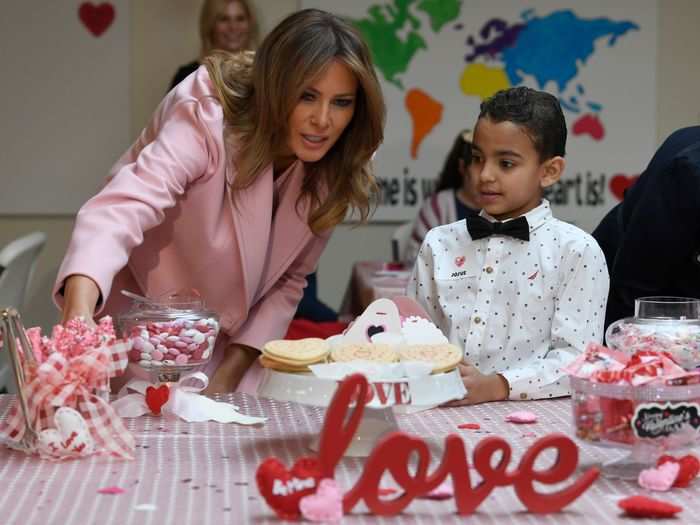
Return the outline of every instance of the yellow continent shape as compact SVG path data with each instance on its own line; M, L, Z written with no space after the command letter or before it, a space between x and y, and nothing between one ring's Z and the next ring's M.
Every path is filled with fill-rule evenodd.
M482 100L486 99L498 91L504 89L511 87L510 83L504 70L498 67L490 67L483 64L469 64L464 69L460 78L460 87L463 93L468 96L477 96Z

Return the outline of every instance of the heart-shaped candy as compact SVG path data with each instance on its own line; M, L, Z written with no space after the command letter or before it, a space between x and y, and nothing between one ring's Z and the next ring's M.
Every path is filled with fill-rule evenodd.
M82 415L74 409L69 407L61 407L55 412L54 419L55 428L45 429L38 434L37 447L40 455L57 459L68 459L76 457L92 455L95 451L95 442Z
M343 513L342 494L336 483L333 479L322 479L315 494L304 496L300 501L299 506L302 516L306 519L315 522L336 522L342 519Z
M266 501L279 517L283 519L298 519L300 515L299 502L304 497L315 493L321 474L320 462L315 457L302 457L289 469L277 458L271 457L261 463L256 472L256 480L259 491Z
M147 405L154 415L160 415L162 406L168 401L170 392L167 384L164 384L157 387L148 386L145 394L145 400Z
M635 517L665 518L669 518L682 511L682 507L663 501L639 495L635 495L618 501L618 505L628 516Z
M668 491L674 484L680 469L679 462L668 461L655 468L646 469L641 471L638 478L639 485L643 488L654 491Z
M697 477L700 472L700 461L695 455L690 454L679 458L668 455L661 456L657 461L657 467L669 462L675 462L679 464L679 471L674 483L673 484L674 487L686 487Z

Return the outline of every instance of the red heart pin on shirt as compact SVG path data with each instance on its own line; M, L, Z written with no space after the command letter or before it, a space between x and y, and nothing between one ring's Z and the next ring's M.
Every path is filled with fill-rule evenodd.
M278 459L273 457L267 459L261 463L256 472L256 479L259 491L269 505L281 519L299 519L301 515L299 506L300 500L304 497L315 493L321 474L320 462L315 457L302 457L289 469Z
M610 190L613 195L619 200L623 200L625 190L626 190L634 184L639 177L638 175L632 176L621 174L616 174L610 178L609 185Z
M162 406L169 400L169 389L168 385L164 384L156 388L151 386L147 387L145 395L145 400L147 405L154 415L160 415Z
M101 35L110 27L114 20L115 16L115 10L112 4L106 2L98 5L95 5L90 2L85 2L80 5L78 12L79 18L85 27L97 38Z

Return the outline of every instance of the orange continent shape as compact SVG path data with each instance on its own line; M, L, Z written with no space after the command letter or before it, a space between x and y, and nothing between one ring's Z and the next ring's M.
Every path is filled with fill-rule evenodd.
M413 88L407 92L405 99L405 105L412 120L413 126L413 132L411 144L411 158L416 159L418 154L418 150L422 142L437 124L441 121L443 112L443 105L421 89Z

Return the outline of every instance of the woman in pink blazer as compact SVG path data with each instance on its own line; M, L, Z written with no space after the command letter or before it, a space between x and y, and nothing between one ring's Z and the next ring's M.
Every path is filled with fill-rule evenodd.
M383 136L385 106L367 47L355 29L334 15L313 9L293 13L274 28L256 53L215 54L164 98L146 129L112 169L107 186L80 209L71 240L56 282L54 295L65 320L80 316L91 318L98 314L119 315L128 305L119 292L124 288L153 298L178 289L194 288L220 317L221 330L209 369L211 392L236 390L254 393L259 379L258 350L266 341L283 337L302 294L306 275L313 271L334 226L352 209L366 219L376 185L368 165Z

